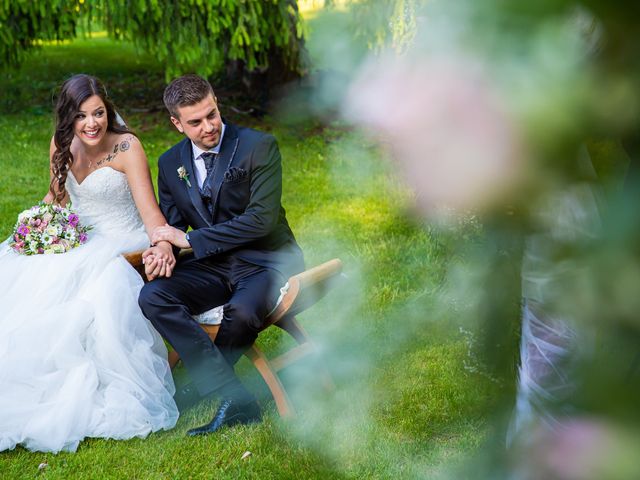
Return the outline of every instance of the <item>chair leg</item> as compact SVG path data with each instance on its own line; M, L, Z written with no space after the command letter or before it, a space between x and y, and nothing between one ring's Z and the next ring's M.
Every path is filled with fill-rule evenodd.
M291 418L295 417L295 410L292 403L283 386L278 376L276 371L272 369L268 360L262 351L254 344L245 354L252 362L257 370L259 371L270 390L275 401L280 416L284 418Z
M168 352L168 362L171 370L172 368L172 371L180 359L180 357L177 351L173 350L172 350Z
M306 342L310 342L311 338L303 328L296 320L295 316L286 316L274 324L278 327L284 330L292 336L296 340L298 344L302 344Z
M316 359L316 364L317 372L321 378L322 384L327 391L331 391L335 390L335 384L328 370L318 357L317 350L309 335L297 321L295 316L286 316L274 324L289 333L296 341L300 345L304 345L308 347L308 353L313 354ZM291 363L288 359L282 358L282 368ZM286 357L286 354L285 354L280 357Z

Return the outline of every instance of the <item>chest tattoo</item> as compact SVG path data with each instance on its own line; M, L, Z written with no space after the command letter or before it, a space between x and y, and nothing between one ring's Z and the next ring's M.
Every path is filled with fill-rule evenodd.
M118 154L118 153L127 151L130 147L130 142L133 137L129 136L120 142L115 144L112 151L103 158L96 163L96 166L99 167L114 160Z

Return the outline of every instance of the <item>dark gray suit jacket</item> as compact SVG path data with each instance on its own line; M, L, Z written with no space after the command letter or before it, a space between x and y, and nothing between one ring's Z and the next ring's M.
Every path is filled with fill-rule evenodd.
M195 174L191 142L187 137L164 153L159 160L158 188L161 209L169 224L184 231L191 227L189 235L195 258L215 261L215 257L230 254L250 263L279 270L286 278L305 269L302 253L287 222L284 209L281 204L282 181L281 158L275 138L271 135L225 123L225 130L219 154L216 159L211 181L213 216L206 208L199 191ZM177 173L181 166L187 171L190 186Z

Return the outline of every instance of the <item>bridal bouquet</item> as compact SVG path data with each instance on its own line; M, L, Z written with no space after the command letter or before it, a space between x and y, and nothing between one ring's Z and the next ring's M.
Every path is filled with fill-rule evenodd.
M78 215L68 208L42 202L20 213L8 245L17 253L25 255L47 254L64 253L86 242L87 238L87 232L93 227L80 225Z

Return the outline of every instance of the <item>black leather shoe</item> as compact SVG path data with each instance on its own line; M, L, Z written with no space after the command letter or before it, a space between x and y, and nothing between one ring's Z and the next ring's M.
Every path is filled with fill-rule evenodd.
M211 422L206 425L192 429L187 432L187 436L197 436L212 433L224 426L230 427L237 424L245 424L256 423L261 420L261 409L255 401L243 404L239 404L233 400L223 400L220 405L217 412Z

